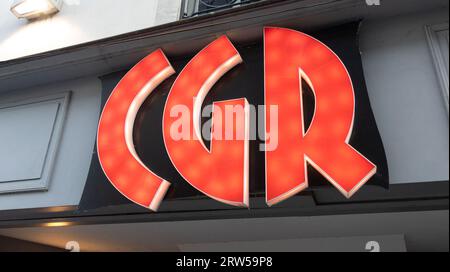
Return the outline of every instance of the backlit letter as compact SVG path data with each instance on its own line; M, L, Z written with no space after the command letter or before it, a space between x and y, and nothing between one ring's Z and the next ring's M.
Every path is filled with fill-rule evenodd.
M133 202L150 209L156 211L171 183L159 177L147 168L138 157L133 142L133 128L137 112L145 100L160 83L175 73L162 51L158 50L149 55L130 70L114 89L105 106L101 116L98 131L97 145L99 160L105 174L116 189Z
M224 35L202 50L184 69L176 80L167 100L164 113L163 128L165 145L172 162L180 174L195 188L212 198L227 204L248 207L248 138L248 108L246 98L217 102L213 106L212 137L210 151L204 144L201 135L200 117L202 104L206 96L215 83L227 72L235 66L242 62L240 55L228 39ZM194 135L188 140L176 140L171 133L171 128L177 120L170 116L171 109L181 105L188 107L192 117L190 121L190 130ZM245 136L240 139L223 139L225 126L222 122L222 115L229 107L241 107L244 111L236 111L232 119L224 122L232 121L235 132Z
M347 197L351 197L376 171L376 166L348 144L351 135L355 111L355 98L351 79L345 67L339 58L327 47L317 40L303 33L291 30L279 28L265 28L265 87L266 117L271 106L278 106L279 122L278 148L266 151L266 200L269 205L273 205L295 194L308 187L306 161L310 164ZM315 94L315 112L311 125L306 132L304 124L302 97L302 79L306 81ZM266 119L266 127L270 127L270 119Z

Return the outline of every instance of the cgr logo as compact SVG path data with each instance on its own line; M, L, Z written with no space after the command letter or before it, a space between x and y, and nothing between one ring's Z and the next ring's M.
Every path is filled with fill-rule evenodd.
M268 27L264 29L265 99L265 126L271 127L270 111L276 106L281 121L278 127L277 148L266 148L266 202L270 207L294 195L308 187L307 172L307 162L314 167L346 197L350 197L376 173L376 166L349 145L355 113L355 97L351 79L344 65L336 54L321 42L303 33L288 29ZM230 205L249 207L249 104L245 98L214 102L212 113L211 143L209 150L203 142L200 126L200 115L203 102L209 91L222 76L243 61L239 53L226 36L222 36L207 46L187 64L174 83L167 99L162 122L165 147L173 165L188 183L209 197ZM118 191L135 203L156 211L171 184L148 169L138 156L133 144L133 129L137 113L145 100L161 83L176 72L160 49L145 58L129 71L114 89L105 106L99 122L97 145L99 160L105 174ZM303 121L302 80L306 81L315 96L315 111L310 127L306 129ZM193 132L193 137L181 138L173 137L174 128L179 127L179 119L171 113L179 106L187 109L192 116L187 121L188 130ZM242 109L233 112L231 125L222 126L222 114L229 107ZM231 139L220 137L230 132L242 136Z

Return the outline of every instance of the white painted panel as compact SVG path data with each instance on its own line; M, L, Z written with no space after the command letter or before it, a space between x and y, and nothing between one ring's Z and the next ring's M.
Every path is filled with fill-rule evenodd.
M59 137L52 136L48 154L53 154L53 160L45 164L40 186L44 186L45 190L22 193L18 192L6 194L0 194L0 210L26 209L33 208L55 207L73 205L78 205L81 197L88 174L94 146L100 108L101 86L100 81L95 78L72 80L44 86L40 86L30 89L13 91L0 96L1 103L12 103L12 101L25 101L39 97L49 97L55 99L66 97L70 89L70 102L63 116L59 110L54 131L60 131ZM10 186L28 182L9 182L4 184ZM61 99L60 105L64 104Z
M59 147L60 139L63 129L67 109L69 105L70 92L56 94L43 96L39 95L31 97L13 100L14 102L8 101L6 96L0 96L0 126L1 130L0 141L0 149L1 153L0 160L0 194L9 193L7 194L36 191L43 191L48 190L52 176L54 166Z
M55 122L59 104L54 102L46 102L19 106L14 106L7 108L0 109L0 182L8 182L41 178L42 173Z
M436 12L412 14L393 18L382 18L377 20L364 22L361 31L361 48L365 75L370 99L381 135L386 149L391 183L398 183L421 182L449 180L449 120L439 81L435 69L427 41L425 25L439 24L448 20L448 11L436 11Z

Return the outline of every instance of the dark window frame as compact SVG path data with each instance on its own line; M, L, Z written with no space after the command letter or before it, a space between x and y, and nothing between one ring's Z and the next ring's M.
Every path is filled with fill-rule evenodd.
M228 0L232 3L216 7L217 8L212 7L208 9L199 11L200 0L183 0L182 3L181 19L184 19L212 13L232 8L250 4L253 3L260 2L263 0Z

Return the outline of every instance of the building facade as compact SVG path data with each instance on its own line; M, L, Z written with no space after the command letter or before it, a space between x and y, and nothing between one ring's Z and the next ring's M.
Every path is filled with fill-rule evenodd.
M449 109L448 72L448 0L404 0L381 1L357 0L324 1L308 0L213 1L183 0L121 0L70 1L63 1L57 14L32 20L18 19L11 13L11 1L0 2L0 152L0 250L52 250L79 249L85 251L369 251L448 251ZM257 185L250 188L251 209L231 207L202 196L181 181L166 196L158 213L140 207L119 194L108 182L98 163L97 136L100 115L109 96L120 79L140 60L160 47L179 73L187 61L217 38L225 34L245 58L261 57L264 27L290 28L319 38L342 58L353 77L355 88L365 89L370 104L355 107L357 112L366 109L371 122L357 121L361 144L386 163L378 182L369 183L348 199L333 188L325 185L311 186L281 204L268 208ZM162 143L150 148L153 139L160 140L161 119L148 117L152 110L162 112L170 87L166 86L145 101L146 113L136 113L142 125L135 126L134 137L151 135L148 141L140 140L136 152L155 161L154 152L164 152ZM259 158L250 168L250 182L265 183L258 167ZM170 176L176 171L162 161L150 166L145 159L147 166ZM260 100L250 80L236 83ZM263 79L263 73L253 72L236 72ZM374 127L376 137L364 132ZM346 51L357 55L344 57ZM146 135L135 131L139 127Z

